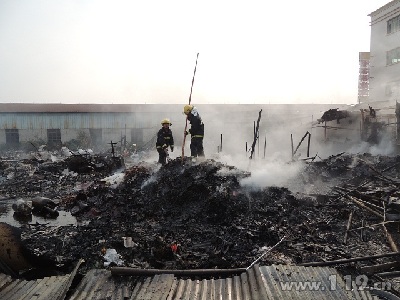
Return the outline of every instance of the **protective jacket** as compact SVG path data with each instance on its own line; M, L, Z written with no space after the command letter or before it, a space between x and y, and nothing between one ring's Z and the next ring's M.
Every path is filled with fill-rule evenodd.
M194 109L188 114L188 117L187 117L191 125L189 132L190 133L192 138L200 137L204 137L204 125L200 116L196 108L192 108Z
M173 149L174 143L174 141L171 129L168 129L162 128L158 131L157 135L156 148L159 149L165 149L169 147L170 145Z

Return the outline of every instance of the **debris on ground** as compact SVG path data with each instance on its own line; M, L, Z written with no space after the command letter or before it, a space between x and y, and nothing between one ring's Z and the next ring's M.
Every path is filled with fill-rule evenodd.
M345 259L393 252L400 239L398 231L400 216L400 194L397 189L399 183L400 157L374 156L367 154L354 155L343 153L328 158L310 162L294 162L300 164L302 170L294 180L304 191L291 191L289 187L270 186L256 189L241 185L241 180L252 177L250 173L211 159L196 163L178 158L161 167L152 163L140 162L125 169L91 167L89 173L82 157L79 164L86 167L70 169L72 155L62 160L39 162L33 159L24 159L12 167L3 166L1 174L0 193L5 198L16 199L16 208L24 198L54 211L69 211L76 217L78 225L61 226L27 223L21 225L21 239L26 255L37 265L52 265L60 271L69 271L81 257L86 261L78 271L84 273L90 269L121 265L137 268L178 269L246 268L285 237L280 246L261 258L260 264L297 264ZM338 266L347 272L356 272L371 265L371 260ZM381 258L373 264L391 263L394 258Z

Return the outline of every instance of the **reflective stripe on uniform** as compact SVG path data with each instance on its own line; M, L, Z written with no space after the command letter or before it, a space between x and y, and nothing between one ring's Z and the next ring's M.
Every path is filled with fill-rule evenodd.
M193 135L192 138L200 138L201 136L201 138L205 136L202 135Z

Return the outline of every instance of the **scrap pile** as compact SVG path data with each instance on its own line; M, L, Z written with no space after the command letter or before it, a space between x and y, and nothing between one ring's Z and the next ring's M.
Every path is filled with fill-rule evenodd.
M317 261L327 261L392 252L397 241L397 223L391 221L399 215L397 185L400 158L363 155L349 155L343 154L316 162L302 163L302 171L293 183L307 187L308 193L294 193L287 187L248 188L241 185L241 180L250 177L249 173L213 160L193 164L189 161L173 160L163 167L143 162L126 169L121 183L106 182L95 172L88 174L67 175L59 162L49 163L45 174L39 168L36 175L19 176L19 180L26 180L23 191L30 191L31 187L42 196L57 197L60 210L72 211L78 220L78 226L66 226L50 227L44 224L28 224L23 226L21 238L27 254L37 267L53 265L62 270L69 270L81 257L87 262L80 268L80 272L111 265L164 269L233 268L247 267L284 237L283 243L276 249L261 259L260 264L298 264ZM5 181L0 185L0 191L11 193L9 182ZM38 186L28 179L38 175L44 182ZM360 262L352 267L365 267L368 263ZM85 188L76 190L77 183ZM387 257L380 262L391 262Z

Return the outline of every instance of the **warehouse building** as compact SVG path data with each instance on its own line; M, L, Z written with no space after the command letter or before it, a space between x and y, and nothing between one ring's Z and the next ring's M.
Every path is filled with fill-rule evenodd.
M0 103L0 145L4 148L15 148L25 144L39 145L44 144L57 147L78 140L85 143L94 149L108 147L111 142L134 143L139 147L147 145L152 148L156 133L161 126L160 121L165 118L170 118L177 146L183 141L183 134L186 118L182 111L184 105L172 104L70 104L37 104L15 103ZM297 128L302 124L311 127L312 121L320 117L325 110L336 106L327 104L293 105L260 105L256 104L246 105L207 105L203 104L197 106L205 124L206 138L204 144L217 149L222 133L225 137L226 142L238 143L238 136L248 136L249 143L253 136L254 122L258 119L260 109L262 113L260 125L261 132L266 132L274 128L287 126ZM289 141L289 136L281 137Z

